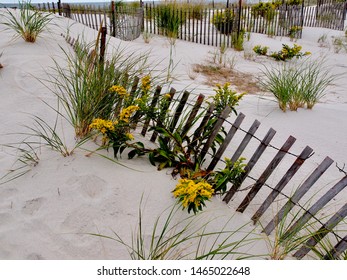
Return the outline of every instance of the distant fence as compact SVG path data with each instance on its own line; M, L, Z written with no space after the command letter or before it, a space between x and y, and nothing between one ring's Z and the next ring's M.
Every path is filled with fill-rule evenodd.
M315 6L295 5L282 5L276 8L274 15L270 20L254 12L251 6L230 5L226 8L207 7L198 9L193 7L177 8L173 13L181 22L178 31L177 38L192 42L214 46L219 46L223 44L227 46L232 46L232 36L243 31L265 34L272 36L288 36L292 28L300 27L294 36L301 39L302 33L299 29L306 26L313 27L321 27L343 31L346 18L347 2L327 1L320 0ZM165 33L160 18L164 8L164 4L146 3L141 7L137 8L126 5L117 5L113 0L109 5L99 6L77 4L75 5L63 4L59 1L55 3L34 4L38 9L63 15L95 29L99 29L102 22L109 35L125 40L133 40L139 37L142 31L160 35ZM212 19L223 15L228 10L233 18L217 26Z

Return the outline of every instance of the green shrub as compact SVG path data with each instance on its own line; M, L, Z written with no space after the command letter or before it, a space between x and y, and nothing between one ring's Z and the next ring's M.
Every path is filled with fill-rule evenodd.
M289 60L295 57L298 58L312 54L309 52L302 53L301 51L302 47L296 44L295 43L293 47L289 47L288 45L284 44L282 44L282 49L278 52L272 53L270 56L276 59L276 60L283 61Z
M261 55L262 55L266 56L267 54L268 48L267 46L263 47L261 45L258 45L254 46L253 50L256 54Z
M263 18L268 21L272 21L275 17L276 13L276 9L278 6L278 4L276 3L272 3L266 2L268 3L259 2L259 3L252 6L251 12L253 16L257 17L261 16Z
M222 12L217 11L217 13L215 13L213 17L212 22L219 31L223 34L228 35L232 33L233 31L233 23L235 16L232 10L227 9L224 11L220 11Z

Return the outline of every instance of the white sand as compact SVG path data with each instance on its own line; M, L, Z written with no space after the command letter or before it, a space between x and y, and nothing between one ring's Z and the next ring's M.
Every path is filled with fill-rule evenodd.
M44 148L39 152L40 163L24 176L0 186L0 259L129 259L126 248L110 240L89 235L85 233L98 233L112 236L114 230L128 243L137 224L140 202L143 196L145 233L149 238L155 218L175 202L171 192L177 182L166 171L158 172L145 158L129 161L125 159L121 160L125 167L95 155L86 158L86 151L78 150L71 156L63 158L59 153ZM344 33L317 28L305 28L303 36L297 43L303 46L303 51L309 51L317 58L324 55L335 73L345 73L336 84L329 87L327 94L312 110L300 109L296 112L283 113L270 95L246 95L237 110L246 114L245 129L257 118L261 123L259 138L272 126L277 132L275 144L279 147L290 134L298 139L293 151L298 153L308 144L315 150L315 156L288 189L289 194L325 156L330 156L342 166L347 160L347 53L335 54L333 49L319 47L317 40L321 35L336 36ZM52 57L64 64L61 47L70 48L60 34L66 32L69 25L71 37L77 38L82 31L87 41L95 40L96 32L79 24L72 25L65 19L59 19L49 32L44 32L35 44L26 43L21 39L11 40L13 33L0 26L0 52L4 52L0 60L4 68L0 70L0 79L1 145L20 141L25 136L11 134L26 131L21 125L33 125L29 114L42 116L46 121L54 122L55 112L41 101L55 105L56 98L35 78L45 78L47 68L53 66ZM213 90L202 84L204 77L199 76L193 81L187 76L187 70L192 63L203 62L214 48L181 41L176 41L173 59L176 64L173 86L178 89L195 88L195 93L213 94ZM208 206L204 214L205 221L219 217L210 228L220 229L228 217L234 215L231 228L250 222L250 213L235 214L234 208L238 204L231 202L228 207L217 197ZM168 64L169 44L165 38L153 37L148 45L140 38L133 42L122 42L129 49L143 51L150 50L153 62L162 61L160 68ZM229 55L237 58L235 69L260 76L261 63L272 64L270 59L257 58L253 61L245 60L242 54L229 50ZM272 50L278 50L282 44L290 41L286 38L269 38L263 35L252 34L251 41L246 43L248 49L257 44L267 45ZM0 177L10 170L16 158L11 149L0 146ZM264 240L260 240L247 249L255 255L267 252ZM325 187L325 182L332 182L343 176L333 167L319 188ZM74 140L72 128L63 126L64 138L70 147ZM269 183L274 184L291 163L289 160ZM178 211L177 221L187 216L185 212ZM111 37L110 44L116 46L121 42L116 39ZM226 155L233 155L231 145ZM341 199L331 209L337 209ZM247 225L246 230L251 231L254 227ZM267 164L265 158L259 166ZM272 215L269 210L266 220ZM266 158L271 161L270 153ZM243 198L234 198L238 201Z

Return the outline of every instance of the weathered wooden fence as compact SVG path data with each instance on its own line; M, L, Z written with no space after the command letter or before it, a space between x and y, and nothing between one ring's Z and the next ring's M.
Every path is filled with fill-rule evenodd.
M248 129L244 129L242 124L246 116L240 112L233 122L229 118L231 107L226 107L221 113L216 115L213 103L207 109L203 104L205 96L201 94L194 98L189 91L182 92L176 99L177 91L173 88L163 95L161 86L157 86L154 91L148 112L153 112L155 108L159 106L159 101L166 98L159 114L147 113L142 124L141 135L148 138L155 143L158 137L157 131L149 132L151 127L164 127L171 132L180 134L183 140L186 135L190 135L191 142L187 142L187 153L194 151L194 158L200 162L204 162L207 171L213 171L225 155L227 149L237 136L241 139L231 155L227 155L235 163L247 150L254 149L254 153L250 156L241 179L229 187L227 191L223 196L223 202L228 203L236 197L241 198L241 202L235 206L236 211L243 213L247 210L251 211L251 220L255 223L259 222L266 225L263 229L264 234L270 235L290 214L295 219L281 236L282 240L291 237L300 232L306 230L307 225L315 223L320 228L312 232L309 239L295 252L294 256L299 259L305 257L310 251L315 249L327 235L333 235L335 242L329 241L331 245L331 250L321 257L325 259L337 258L347 251L347 229L337 230L337 227L343 225L346 220L347 212L347 203L343 202L343 206L326 221L322 222L318 214L347 188L347 176L344 172L341 178L331 186L324 186L328 190L309 206L299 203L324 175L334 162L331 158L327 157L306 178L290 196L285 193L284 189L313 154L313 149L307 145L298 155L290 151L296 139L290 135L280 148L272 144L276 131L270 127L264 137L257 137L257 131L261 124L256 119ZM281 165L285 157L289 164L288 168L275 186L269 181L271 175L281 170ZM223 130L229 127L223 142L217 150L211 149L213 143L223 126ZM214 119L213 126L204 142L197 145L202 135L206 135L206 130L211 119ZM283 207L275 214L270 211L270 206L282 202ZM271 151L275 153L271 161L264 168L261 163L263 158L268 158ZM139 78L134 78L130 93L134 93L138 87ZM66 37L67 42L76 47L79 43L71 37ZM104 27L101 42L101 54L104 58L102 43L105 39L106 31ZM249 174L256 169L261 172L259 176L254 177ZM261 192L271 191L264 198L260 197ZM304 213L299 216L297 207ZM248 179L253 180L252 184L247 183ZM255 212L253 208L259 204ZM250 143L257 143L256 147ZM343 196L343 201L347 200ZM253 203L258 198L257 203Z
M346 18L347 2L326 2L318 1L318 5L314 6L296 5L282 5L276 8L274 15L270 20L253 12L252 6L230 5L226 8L207 7L198 9L193 7L180 8L172 6L171 16L176 17L179 22L177 38L188 41L213 46L225 45L229 47L233 46L233 36L243 34L239 32L251 32L265 34L272 36L289 36L292 28L300 27L293 36L300 39L302 35L300 28L305 26L314 27L321 27L339 30L343 30ZM64 4L59 0L58 2L35 4L38 9L63 15L90 27L98 30L101 24L106 28L109 35L125 40L133 40L139 37L142 31L162 35L166 32L162 22L163 11L168 9L165 5L147 2L142 7L136 8L129 6L120 6L111 1L109 5L98 6L79 4L74 5ZM228 10L232 19L225 20L223 24L216 25L213 19L224 16ZM170 16L166 12L165 16Z

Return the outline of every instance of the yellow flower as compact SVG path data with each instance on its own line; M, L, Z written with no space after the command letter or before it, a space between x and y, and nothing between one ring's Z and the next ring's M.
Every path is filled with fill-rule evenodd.
M126 133L126 137L130 140L134 140L134 136L130 133Z
M150 75L145 75L147 76L143 77L141 81L142 85L141 87L144 92L146 93L150 90L151 86L151 80Z
M193 204L195 208L200 206L202 201L211 198L214 192L213 188L210 184L205 181L196 182L190 179L180 179L173 192L174 198L179 198L182 204L183 208L187 208L189 205Z
M139 109L139 107L134 105L132 105L128 107L123 109L120 114L119 117L120 120L125 122L129 122L129 118L131 117L133 113Z
M115 125L117 125L117 122L113 122L112 120L105 120L97 118L93 120L93 121L89 126L90 129L94 129L99 131L103 134L105 134L109 131L114 131L115 129Z
M170 93L168 93L163 96L167 99L170 99L171 97Z
M123 98L129 96L129 95L126 90L123 86L113 85L115 86L113 86L108 90L111 92L117 93L120 97L121 98Z

